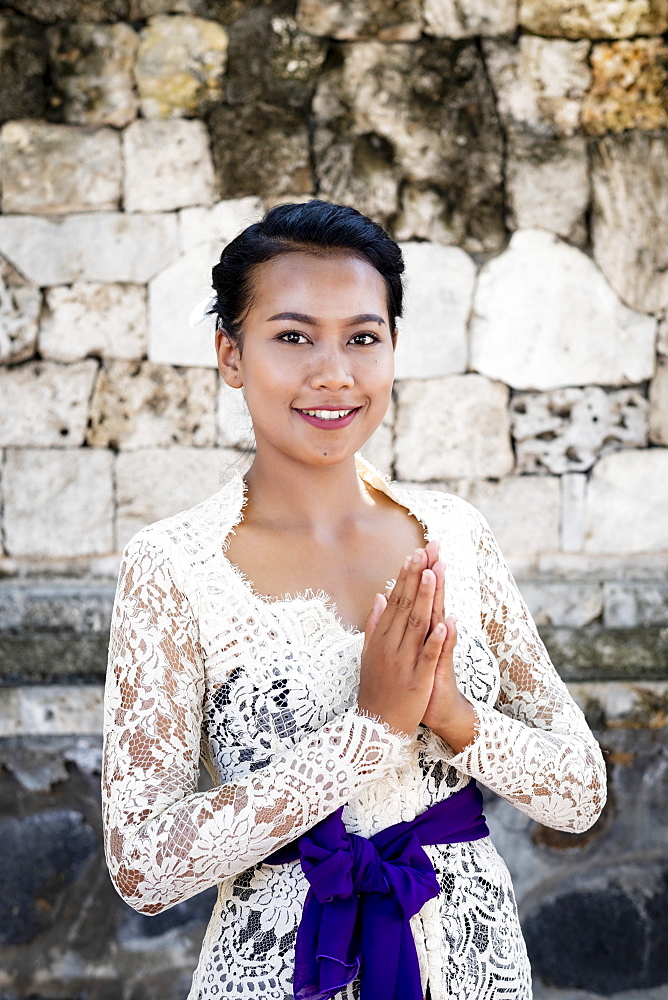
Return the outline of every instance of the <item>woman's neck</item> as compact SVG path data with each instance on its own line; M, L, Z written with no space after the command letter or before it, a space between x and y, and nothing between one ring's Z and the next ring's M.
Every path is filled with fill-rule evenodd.
M269 461L259 451L245 476L248 492L245 520L286 531L305 532L323 537L344 533L355 520L368 514L374 502L358 476L354 457L333 466L319 468L292 461L281 461L272 455Z

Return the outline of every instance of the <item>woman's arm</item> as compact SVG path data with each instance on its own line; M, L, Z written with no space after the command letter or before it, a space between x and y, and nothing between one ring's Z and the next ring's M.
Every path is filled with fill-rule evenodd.
M107 860L114 885L127 902L142 913L155 914L257 863L295 838L351 798L361 786L398 767L405 757L405 740L354 710L344 713L247 778L204 792L197 792L204 686L204 667L197 626L175 552L166 538L147 528L132 540L124 555L113 614L105 702L105 736L103 782L103 811Z
M471 699L476 717L474 742L455 755L442 748L453 766L483 783L538 822L562 831L583 832L596 821L606 801L606 777L602 753L581 712L552 664L514 580L484 519L479 515L478 557L482 624L489 645L497 661L500 673L500 692L495 708Z

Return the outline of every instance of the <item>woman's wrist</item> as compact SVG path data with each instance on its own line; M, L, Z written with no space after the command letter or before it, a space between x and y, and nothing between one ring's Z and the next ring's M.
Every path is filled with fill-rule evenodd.
M432 731L450 747L454 754L458 754L475 741L477 734L476 730L477 716L474 707L466 697L457 692L457 696L448 713L436 726L432 726Z

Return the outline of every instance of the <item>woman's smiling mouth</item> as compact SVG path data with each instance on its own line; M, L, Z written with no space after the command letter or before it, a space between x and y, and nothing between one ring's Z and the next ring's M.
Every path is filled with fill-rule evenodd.
M314 409L306 409L294 408L297 413L305 420L314 426L327 429L337 429L346 426L350 424L361 407L345 409L322 408Z

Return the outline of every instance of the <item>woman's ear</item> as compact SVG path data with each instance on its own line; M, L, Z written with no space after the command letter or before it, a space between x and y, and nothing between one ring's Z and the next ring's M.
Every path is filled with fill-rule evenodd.
M229 338L225 330L217 330L215 336L215 347L219 370L223 378L228 385L235 388L240 388L243 384L239 368L240 353L238 348Z

